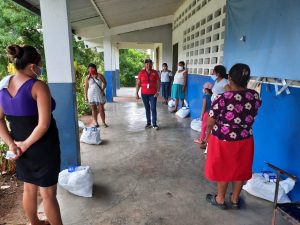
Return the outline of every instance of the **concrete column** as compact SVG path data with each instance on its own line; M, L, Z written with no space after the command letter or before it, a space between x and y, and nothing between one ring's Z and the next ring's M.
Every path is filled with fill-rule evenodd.
M61 169L65 169L69 166L75 166L80 165L80 149L78 135L78 123L76 101L75 77L74 72L73 58L72 35L69 21L68 0L40 0L41 15L42 19L44 44L48 81L52 96L56 101L56 109L53 114L56 120L59 132L61 151Z
M115 56L116 66L116 89L120 89L120 69L119 54L119 50L116 46Z
M115 70L114 51L113 46L111 42L111 36L108 29L105 31L104 42L103 41L104 49L104 62L105 76L107 84L106 91L106 97L108 102L113 102L113 97L116 96L115 74Z

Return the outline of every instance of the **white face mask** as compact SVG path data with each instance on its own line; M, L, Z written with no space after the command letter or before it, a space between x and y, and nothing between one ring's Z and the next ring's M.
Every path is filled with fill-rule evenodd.
M184 69L183 66L178 66L178 70L180 71Z
M217 76L215 75L211 75L211 78L214 82L217 78Z

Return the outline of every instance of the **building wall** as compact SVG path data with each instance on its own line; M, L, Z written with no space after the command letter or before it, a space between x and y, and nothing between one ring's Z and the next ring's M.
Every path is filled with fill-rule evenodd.
M173 44L179 43L179 59L188 62L189 73L187 84L187 97L191 110L191 118L199 117L202 105L202 87L205 82L212 81L208 75L216 64L223 64L224 33L225 27L225 0L188 0L176 11L173 26ZM300 120L297 118L300 110L300 104L298 104L300 96L300 88L290 88L291 94L286 96L286 92L277 97L275 93L275 88L273 84L263 84L261 93L262 103L254 128L255 142L255 153L253 165L253 171L258 172L268 168L264 162L269 162L295 175L300 178L300 153L299 149L300 143L300 132L298 132L300 125ZM293 201L300 201L300 185L297 183L294 189L289 195ZM214 25L220 21L221 28L214 29ZM213 19L207 23L207 18L213 13ZM218 52L212 52L213 46L218 46ZM219 40L214 40L214 34L219 34ZM210 54L205 52L207 48L212 48ZM212 25L212 31L207 32L208 27ZM202 19L206 19L206 24L201 24ZM213 61L212 57L217 57L217 62ZM221 15L218 16L218 9L221 9ZM201 31L205 29L205 34L201 35ZM210 43L208 37L212 37ZM198 55L194 52L198 50ZM207 63L209 57L210 63Z
M178 43L179 50L178 59L186 62L188 70L190 74L200 74L207 75L211 74L215 65L219 64L223 64L224 33L225 28L226 0L188 0L176 11L173 24L173 45Z

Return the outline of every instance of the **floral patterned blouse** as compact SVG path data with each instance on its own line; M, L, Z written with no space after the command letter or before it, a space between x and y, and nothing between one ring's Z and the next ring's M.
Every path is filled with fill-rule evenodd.
M214 118L216 122L212 130L212 134L217 137L221 140L232 141L236 141L252 137L252 126L258 111L258 109L261 105L261 101L259 95L255 90L247 89L243 91L229 91L217 96L211 107L209 114L210 117Z

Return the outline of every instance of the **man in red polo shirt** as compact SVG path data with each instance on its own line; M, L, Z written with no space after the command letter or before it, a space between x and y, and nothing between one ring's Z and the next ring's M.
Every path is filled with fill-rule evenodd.
M150 59L146 59L145 62L145 68L139 72L137 81L136 86L136 98L138 99L140 98L138 93L140 88L141 88L141 94L145 109L146 113L147 123L145 127L145 128L149 128L153 127L154 129L158 130L159 128L157 125L157 113L156 108L157 98L159 94L160 86L160 79L157 71L152 69L152 60ZM152 127L151 125L151 120L150 111L151 109L152 119Z

